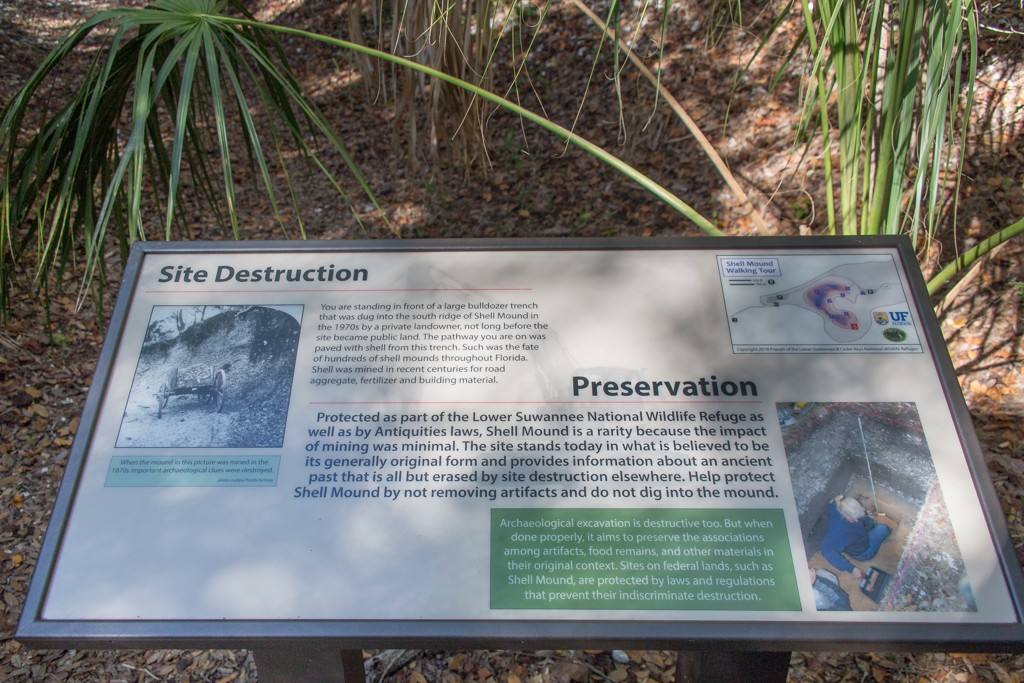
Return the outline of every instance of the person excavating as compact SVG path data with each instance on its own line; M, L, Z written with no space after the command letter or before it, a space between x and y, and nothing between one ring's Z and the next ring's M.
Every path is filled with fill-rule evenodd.
M856 498L839 496L829 503L827 531L822 542L822 554L836 569L853 574L858 579L866 578L865 572L851 563L846 556L857 561L865 561L873 558L890 533L890 528L886 524L876 523Z

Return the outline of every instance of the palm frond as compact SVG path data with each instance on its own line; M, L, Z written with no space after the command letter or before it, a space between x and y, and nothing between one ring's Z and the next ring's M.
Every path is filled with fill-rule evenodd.
M81 240L85 262L85 289L101 270L110 228L122 250L136 240L147 238L147 214L162 203L162 236L170 240L180 229L180 190L182 173L188 168L198 193L219 213L235 238L240 237L233 164L234 147L241 144L277 215L278 199L270 164L279 164L291 192L288 167L281 162L280 146L285 143L330 176L332 184L341 189L341 180L330 174L311 138L339 157L375 207L381 207L343 144L314 105L305 97L272 34L245 25L255 20L239 0L158 0L143 8L122 8L98 12L69 34L53 49L29 80L0 113L0 310L8 310L10 281L14 268L26 262L29 249L36 254L34 268L38 291L46 291L47 278L60 274ZM47 86L72 52L93 35L102 39L102 48L64 104L46 111ZM258 107L274 119L270 135L275 153L268 159L263 136L251 112ZM25 136L25 121L36 109L45 111L37 133ZM209 169L208 150L217 150L220 170ZM225 23L229 11L244 23ZM256 108L245 94L257 92ZM284 142L276 135L276 125L285 131ZM237 116L243 125L230 125Z

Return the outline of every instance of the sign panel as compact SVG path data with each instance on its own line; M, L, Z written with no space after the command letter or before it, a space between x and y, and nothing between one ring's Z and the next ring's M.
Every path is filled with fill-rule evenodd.
M1019 574L933 317L906 243L890 240L702 240L657 242L285 243L136 245L19 636L34 642L77 642L97 628L134 637L207 634L381 634L414 638L414 624L497 624L506 636L527 639L539 623L600 624L604 636L627 633L607 624L644 622L659 639L690 638L712 624L768 624L763 637L837 641L837 624L854 644L882 625L908 645L958 638L1004 642L1020 637Z

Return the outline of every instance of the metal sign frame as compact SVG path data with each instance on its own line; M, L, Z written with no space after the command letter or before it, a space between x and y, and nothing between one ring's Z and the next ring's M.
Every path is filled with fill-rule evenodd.
M810 649L964 651L1020 651L1024 636L1024 579L962 395L911 246L905 238L845 238L606 240L487 240L195 243L137 243L133 247L34 576L16 638L30 647L151 648L216 648L237 647L276 650L298 641L311 648L494 648L601 647L725 651L777 651ZM865 248L894 248L909 282L913 309L939 379L988 528L978 531L991 537L1016 619L1013 623L964 623L954 616L940 623L912 623L879 621L744 620L533 619L351 620L229 619L190 620L114 619L44 619L44 607L70 520L89 449L99 425L101 406L110 387L112 370L146 258L158 255L368 253L372 254L522 252L552 253L680 250L705 253L781 250L792 252L823 250L834 252Z

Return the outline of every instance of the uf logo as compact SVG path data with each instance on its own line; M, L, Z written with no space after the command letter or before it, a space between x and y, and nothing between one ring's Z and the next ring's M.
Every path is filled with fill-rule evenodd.
M909 319L909 313L900 311L889 311L888 314L890 318L893 322L907 322Z

